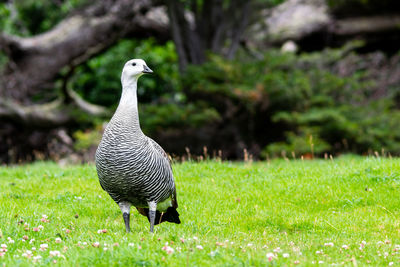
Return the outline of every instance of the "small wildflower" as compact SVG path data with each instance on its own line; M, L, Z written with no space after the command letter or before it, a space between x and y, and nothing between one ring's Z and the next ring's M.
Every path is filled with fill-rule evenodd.
M28 250L26 250L22 255L23 257L30 258L33 256L32 251Z
M7 247L7 245L5 244L1 244L0 247L4 249L8 248Z
M10 237L6 238L8 239L8 243L14 243L14 240Z
M283 258L288 258L290 255L288 253L284 253L282 254Z
M379 246L383 245L384 243L382 241L378 241L377 244Z
M42 218L39 220L42 222L48 223L49 221L47 215L42 215Z
M31 249L32 251L36 251L36 247L32 247Z
M321 251L316 251L316 254L321 255L319 254L323 254L323 253L322 249Z
M100 244L99 242L94 242L92 245L92 246L97 248L98 246L99 248Z
M194 235L193 240L197 240L196 241L199 239L195 236Z
M346 250L350 249L348 248L350 247L346 245L342 245L342 248Z
M87 242L85 242L81 243L85 246L87 245Z
M203 250L203 246L199 245L197 245L196 248L200 250Z
M299 264L301 262L299 260L295 260L294 263L295 264Z
M252 245L254 244L250 243L246 245L249 247L254 246Z
M33 261L35 262L39 261L42 257L39 255L33 257Z
M271 261L276 258L276 255L273 253L270 252L266 254L266 256L269 262L270 261Z
M134 245L134 243L129 243L128 245L129 247L133 247Z
M109 249L106 247L104 247L103 250L106 251Z
M180 241L183 243L185 243L185 239L184 238L180 238Z
M161 249L165 251L166 251L167 254L172 254L174 251L175 250L171 247L167 245L166 245Z
M389 266L392 266L394 263L393 262L389 262Z
M48 244L40 244L40 250L43 251L44 251L48 248Z
M39 225L38 228L39 230L43 230L45 228L41 225Z
M5 252L0 252L0 257L3 257L5 254Z
M39 232L39 228L38 227L34 227L32 230L35 232Z
M113 244L114 247L118 247L119 245L119 243L117 242Z
M280 247L278 247L273 250L276 254L277 253L281 252L281 251Z
M67 234L71 233L71 230L70 229L66 229L65 231Z
M49 253L50 257L61 257L61 255L60 251L50 251Z
M55 237L55 243L61 243L62 242L61 238L57 237L56 239Z
M391 241L387 239L385 240L385 244L391 244Z
M221 242L216 242L216 246L224 246L225 244Z
M331 242L327 242L329 243L325 243L324 246L328 247L332 247L335 245Z
M24 240L28 240L30 238L26 235L25 235L21 238Z
M29 242L29 244L32 244L35 240L33 237Z
M324 263L324 261L320 261L317 263L322 264Z
M384 256L385 258L390 255L389 254L388 252L384 252Z

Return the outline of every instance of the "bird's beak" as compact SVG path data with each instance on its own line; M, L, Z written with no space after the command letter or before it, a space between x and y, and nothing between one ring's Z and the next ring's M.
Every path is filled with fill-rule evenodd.
M142 72L145 73L153 73L153 71L146 65L144 65L144 68Z

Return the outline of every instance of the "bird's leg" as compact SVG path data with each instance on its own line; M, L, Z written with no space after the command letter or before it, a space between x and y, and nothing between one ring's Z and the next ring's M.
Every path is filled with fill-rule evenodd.
M157 203L153 201L152 201L148 203L149 207L149 211L150 227L150 232L153 232L154 230L154 226L156 213Z
M124 202L119 202L118 204L123 214L123 218L125 223L126 231L128 234L130 231L130 211L131 203L123 201Z
M126 231L128 234L130 231L130 213L128 213L124 212L123 214L123 218L125 223Z

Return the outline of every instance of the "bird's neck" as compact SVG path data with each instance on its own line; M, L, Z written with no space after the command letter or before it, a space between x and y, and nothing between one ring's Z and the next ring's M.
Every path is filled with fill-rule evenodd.
M131 79L127 81L123 81L122 86L123 87L120 101L117 110L115 114L125 122L131 124L136 129L140 129L139 118L138 113L137 90L137 79Z

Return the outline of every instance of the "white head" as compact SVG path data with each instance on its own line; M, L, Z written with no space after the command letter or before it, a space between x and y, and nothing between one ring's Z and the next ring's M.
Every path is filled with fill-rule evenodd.
M122 73L121 77L121 81L123 86L127 86L131 84L132 83L136 83L137 79L142 75L146 73L153 73L153 72L146 64L144 60L140 59L132 59L125 63Z

